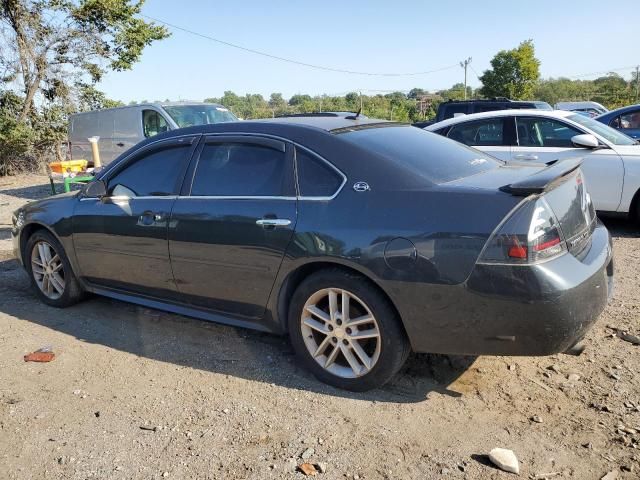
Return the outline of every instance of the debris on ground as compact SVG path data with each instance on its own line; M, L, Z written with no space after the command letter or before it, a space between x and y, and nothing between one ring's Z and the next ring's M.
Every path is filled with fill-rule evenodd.
M302 452L301 457L303 460L307 460L313 456L315 452L316 451L312 448L308 448Z
M489 456L490 461L495 465L502 470L513 473L519 474L519 462L514 452L508 449L499 448L495 448L490 451Z
M318 471L314 465L310 463L303 463L297 468L303 473L307 476L313 476L317 475Z
M634 345L640 345L640 338L636 336L622 331L618 331L617 334L618 337L625 341L633 344Z
M616 470L612 471L601 477L601 480L614 480L618 478L618 471Z
M25 362L37 362L42 363L51 362L55 357L55 355L51 348L47 346L39 349L33 352L23 356Z

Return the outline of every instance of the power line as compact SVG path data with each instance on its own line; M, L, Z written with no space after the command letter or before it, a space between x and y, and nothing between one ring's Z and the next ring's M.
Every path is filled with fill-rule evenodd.
M596 72L587 73L583 74L566 76L566 78L579 78L591 76L596 75L603 74L625 70L634 69L636 68L636 64L631 66L614 68L600 71Z
M220 44L265 57L280 61L315 69L327 71L354 75L392 77L413 76L425 75L456 68L457 64L426 71L403 73L390 73L368 72L348 70L318 65L287 58L249 48L209 36L147 15L139 14L143 17L171 28L215 42Z

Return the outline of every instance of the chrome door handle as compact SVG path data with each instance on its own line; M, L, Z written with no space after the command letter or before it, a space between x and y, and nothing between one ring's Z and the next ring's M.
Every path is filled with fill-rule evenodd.
M519 154L515 155L516 160L517 159L524 160L538 160L538 156L533 154Z
M289 226L291 223L291 221L287 219L272 219L268 218L270 219L260 219L256 221L256 224L265 227L280 227Z

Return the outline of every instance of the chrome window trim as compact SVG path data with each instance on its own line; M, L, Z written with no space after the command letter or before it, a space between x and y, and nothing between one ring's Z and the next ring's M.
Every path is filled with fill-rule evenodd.
M165 196L161 195L157 195L155 196L138 196L134 197L120 196L108 196L102 197L110 200L111 201L118 201L137 200L141 199L146 200L155 199L174 200L178 198L178 195L169 195ZM94 197L83 197L78 200L83 201L100 201L102 198Z
M333 200L342 190L347 181L346 175L334 165L323 157L312 150L295 142L292 142L295 148L299 148L306 151L319 159L341 176L343 180L342 182L333 195L329 196L305 196L300 194L298 185L298 200L317 201L326 201ZM297 154L294 160L295 160L295 166L296 182L298 182L297 159Z
M176 199L203 199L210 200L214 199L223 200L275 200L273 199L280 200L294 201L298 199L297 197L293 196L225 196L205 195L201 196L193 195L179 195Z

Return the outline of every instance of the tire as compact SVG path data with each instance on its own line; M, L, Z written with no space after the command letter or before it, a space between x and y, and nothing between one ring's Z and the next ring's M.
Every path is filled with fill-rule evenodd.
M38 230L28 238L23 255L24 264L33 288L40 299L48 305L59 308L64 308L78 303L83 297L84 293L73 271L67 256L61 244L52 234L45 230Z
M408 340L395 310L378 288L362 276L339 269L327 269L315 273L308 277L298 286L291 299L288 318L289 335L294 349L301 362L321 381L338 388L361 392L380 387L390 380L402 367L410 351ZM343 322L343 297L348 296L348 318ZM331 313L330 303L334 304L334 316Z

